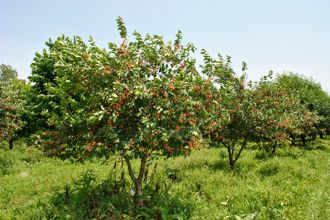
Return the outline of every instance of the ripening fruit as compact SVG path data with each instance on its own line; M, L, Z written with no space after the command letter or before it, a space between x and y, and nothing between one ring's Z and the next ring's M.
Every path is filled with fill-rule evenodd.
M90 152L91 151L93 150L97 143L94 141L90 143L89 143L86 148L86 150Z
M104 74L111 74L112 70L109 66L106 65L104 68Z
M133 66L133 64L127 64L127 68L130 72L132 70Z

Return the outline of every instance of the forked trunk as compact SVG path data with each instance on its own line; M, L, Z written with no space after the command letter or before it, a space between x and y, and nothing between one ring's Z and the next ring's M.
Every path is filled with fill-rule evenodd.
M144 204L142 197L141 199L142 193L142 180L141 182L139 181L135 181L134 184L135 191L134 198L138 206L142 207Z
M232 145L228 145L226 146L228 153L229 167L231 171L232 169L232 172L235 168L235 164L240 156L243 150L246 146L247 145L247 141L244 140L240 147L239 151L236 155L235 157L235 150L236 142L232 142L234 143Z
M230 170L234 170L235 168L235 160L234 162L233 158L229 158L229 166Z
M141 207L144 205L142 197L142 188L143 178L145 173L146 167L147 157L145 154L141 159L140 163L140 167L138 175L138 177L135 177L134 171L132 166L130 158L127 156L124 157L126 163L128 167L129 175L134 185L134 199L137 205Z

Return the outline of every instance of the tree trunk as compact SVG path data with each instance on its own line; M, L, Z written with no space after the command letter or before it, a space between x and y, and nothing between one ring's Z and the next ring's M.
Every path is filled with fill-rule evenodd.
M231 171L232 169L232 172L235 168L235 164L238 159L240 156L243 150L246 146L247 145L247 141L244 140L239 150L239 151L235 157L235 148L236 142L232 142L234 143L230 146L231 145L227 145L226 147L228 151L229 167Z
M232 169L232 172L235 168L235 163L233 159L234 158L230 158L229 161L229 165L231 171Z
M124 157L126 163L128 167L129 175L134 185L134 199L137 205L141 207L145 204L143 204L143 199L141 198L142 194L142 185L143 179L145 172L146 167L147 157L145 154L141 159L139 173L138 172L138 177L135 177L134 171L131 164L130 158L127 156Z
M141 199L142 193L142 180L141 182L137 180L134 183L135 192L134 197L135 200L137 205L140 207L142 207L144 204L142 197Z
M291 142L292 146L295 146L297 144L295 142L295 138L293 134L290 134Z
M9 148L11 151L14 147L14 143L13 139L10 139L9 142Z
M321 131L319 134L320 138L323 139L324 137L324 133Z
M314 140L316 140L317 136L317 132L313 132L311 135L311 139Z
M272 150L272 154L275 155L277 144L277 143L276 141L273 145Z
M234 164L233 160L232 151L230 146L226 146L228 153L228 157L229 167L232 171L234 168Z
M305 135L301 135L302 143L303 141L303 146L307 145L306 144L306 136Z

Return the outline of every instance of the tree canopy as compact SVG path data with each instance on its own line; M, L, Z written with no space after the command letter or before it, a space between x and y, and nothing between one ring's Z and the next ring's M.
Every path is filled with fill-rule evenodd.
M134 182L137 197L141 194L141 181L145 174L147 161L154 157L162 155L169 157L188 153L192 148L196 147L199 135L197 106L202 107L202 97L198 95L198 88L202 88L204 81L198 73L195 67L195 61L190 54L195 50L193 44L181 45L181 32L177 32L175 41L166 43L161 36L147 34L144 38L137 32L133 32L134 40L128 40L126 28L121 18L117 18L117 22L122 41L119 45L111 42L108 49L98 48L92 38L87 44L79 37L70 38L62 36L53 41L46 42L47 47L42 54L37 54L32 65L32 74L30 78L33 85L31 90L35 98L30 100L30 104L45 119L46 125L43 129L44 146L55 155L75 157L81 160L90 155L97 155L106 156L112 152L119 153L127 164L130 177ZM129 161L134 158L140 158L141 164L137 177Z

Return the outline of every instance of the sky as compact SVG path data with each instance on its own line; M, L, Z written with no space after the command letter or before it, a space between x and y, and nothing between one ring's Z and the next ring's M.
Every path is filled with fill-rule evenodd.
M143 34L147 33L163 35L166 40L173 40L177 31L182 30L184 42L191 42L199 49L205 49L215 56L219 53L231 56L234 69L240 74L241 64L244 60L248 65L248 79L257 80L263 75L267 74L269 70L279 73L290 71L309 77L320 83L326 91L330 92L330 73L328 65L330 64L330 0L324 0L165 0L58 0L54 1L40 0L0 0L0 62L13 66L18 72L20 78L26 79L31 74L30 65L36 53L45 48L45 43L49 38L53 39L63 34L70 36L78 35L87 40L91 35L100 47L107 47L107 42L119 42L119 36L115 20L119 15L123 18L130 34L134 29ZM201 62L201 56L196 53L197 62Z

